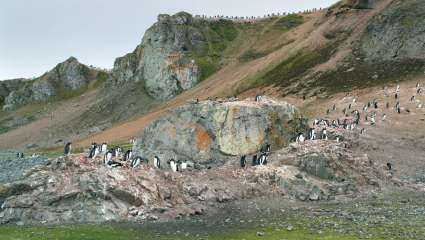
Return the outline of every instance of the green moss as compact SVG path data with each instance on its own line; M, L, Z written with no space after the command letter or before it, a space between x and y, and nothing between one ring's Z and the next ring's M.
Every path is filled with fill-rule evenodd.
M246 51L239 57L239 61L242 62L248 62L257 59L261 58L267 55L267 53L263 52L259 52L254 49L250 49Z
M408 80L423 74L423 70L425 67L425 60L420 60L411 59L409 60L376 62L369 62L351 61L349 72L347 68L339 68L335 70L319 74L311 86L314 88L322 88L324 92L331 94L336 93L350 91L354 89L360 89L372 87L380 85Z
M227 49L231 42L235 40L239 33L235 23L231 21L225 20L218 21L210 22L202 21L194 26L201 31L205 38L205 43L199 47L192 49L189 54L190 57L196 60L200 69L201 73L201 81L204 80L216 72L221 68L221 63L223 59L225 50Z
M105 82L106 82L109 76L107 73L103 72L100 72L97 74L96 81L93 86L92 88L97 88L103 86Z
M299 79L313 67L321 63L326 62L330 58L333 53L335 46L331 44L323 48L315 50L306 50L299 52L283 61L279 64L271 69L267 69L255 76L247 79L239 86L237 92L239 93L254 88L267 86L272 85L285 87Z
M273 28L279 30L284 31L288 31L304 23L304 19L303 16L295 14L292 14L279 18L279 20L277 20L273 26Z

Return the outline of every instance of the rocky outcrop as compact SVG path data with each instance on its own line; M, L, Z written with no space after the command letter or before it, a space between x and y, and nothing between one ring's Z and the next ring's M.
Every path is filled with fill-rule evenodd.
M24 81L19 87L13 89L5 98L3 108L7 110L14 109L18 107L32 102L45 101L53 97L62 97L66 96L71 92L87 88L91 83L96 81L100 71L88 67L78 62L77 58L71 57L64 62L59 64L53 69L42 76L33 80Z
M236 157L257 152L267 144L271 144L272 149L279 148L288 145L298 132L305 132L305 123L294 106L267 98L258 103L250 100L229 102L208 101L186 105L175 110L167 117L157 120L146 128L142 137L138 139L137 143L133 148L136 154L150 158L156 155L165 162L170 159L191 161L203 165L217 165Z
M361 50L370 61L400 60L411 59L425 59L425 45L423 39L425 39L425 4L420 0L395 0L385 10L371 20L368 26L364 37L361 42Z
M201 19L195 19L188 13L182 12L172 16L164 14L158 16L158 22L148 29L145 34L140 45L136 48L134 52L128 54L123 57L116 59L111 77L108 83L116 86L131 81L135 82L140 81L145 81L144 87L148 94L154 98L160 100L167 100L196 85L201 79L202 71L212 71L206 68L203 69L199 61L203 61L203 66L207 65L211 69L211 61L215 61L219 58L221 53L214 49L214 57L210 52L211 45L214 44L210 39L213 35L215 41L220 42L220 47L223 48L228 40L225 36L220 35L219 28L211 28L211 23ZM231 33L234 28L231 24L226 31Z
M38 224L43 223L53 224L76 223L100 223L108 221L132 221L136 222L155 221L167 221L178 218L207 213L225 203L245 199L253 199L258 197L281 196L282 200L295 199L302 201L320 201L334 199L338 196L353 196L363 189L377 188L384 178L380 172L381 168L370 161L367 156L357 156L345 148L343 143L327 141L315 141L302 144L292 144L288 147L272 152L269 157L269 164L265 166L246 167L244 170L239 167L239 159L228 161L226 165L210 169L198 170L191 167L181 172L174 173L166 169L157 169L145 164L136 169L132 169L123 161L124 167L115 169L107 168L102 162L102 157L92 160L82 155L75 155L68 158L58 158L30 169L26 168L24 177L14 178L0 184L0 223ZM0 176L11 170L10 168L0 168ZM15 164L18 169L20 160Z
M15 91L22 87L25 83L25 81L29 81L28 80L20 78L21 79L15 79L0 81L0 104L4 102L7 96L13 91Z

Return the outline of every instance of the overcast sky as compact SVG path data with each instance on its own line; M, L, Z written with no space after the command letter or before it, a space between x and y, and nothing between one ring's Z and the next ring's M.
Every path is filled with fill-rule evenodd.
M194 14L247 16L245 15L262 15L275 12L285 12L330 6L337 0L262 0L258 1L242 0L130 0L0 0L0 79L6 79L38 76L54 67L58 63L63 61L72 56L78 58L80 62L104 68L111 68L115 58L132 51L139 44L146 29L155 22L158 13L167 13L171 14L181 11L185 11Z

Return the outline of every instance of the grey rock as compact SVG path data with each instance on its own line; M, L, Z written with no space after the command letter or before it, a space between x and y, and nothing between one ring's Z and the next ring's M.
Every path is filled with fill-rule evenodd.
M271 144L272 149L280 148L288 145L295 136L295 131L306 131L305 119L300 118L299 114L295 107L284 102L278 102L270 99L260 103L247 101L218 103L220 102L207 101L196 104L189 104L178 108L169 115L158 120L146 127L143 136L137 140L133 150L135 154L152 159L156 154L161 160L162 166L167 166L166 162L170 159L191 161L196 164L207 165L220 165L228 160L237 158L238 156L256 153L266 144Z
M411 59L425 59L425 46L423 40L425 37L425 4L419 0L407 0L405 1L394 1L386 9L371 20L367 28L367 30L360 44L362 51L370 61L396 60Z

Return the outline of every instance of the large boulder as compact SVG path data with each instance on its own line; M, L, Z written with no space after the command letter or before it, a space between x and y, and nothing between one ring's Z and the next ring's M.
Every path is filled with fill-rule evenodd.
M221 102L209 101L185 105L175 110L168 116L154 122L146 128L142 137L137 140L133 150L139 155L150 158L157 154L166 166L165 161L171 159L192 161L201 165L217 165L235 157L255 153L267 144L271 144L273 149L280 148L287 145L299 132L304 132L306 127L305 120L301 118L295 107L289 104L268 99L264 99L261 103L250 101Z
M376 61L414 59L425 59L425 46L423 40L425 37L425 5L423 1L419 0L398 0L392 2L385 10L371 20L368 26L360 46L362 51L370 61Z

